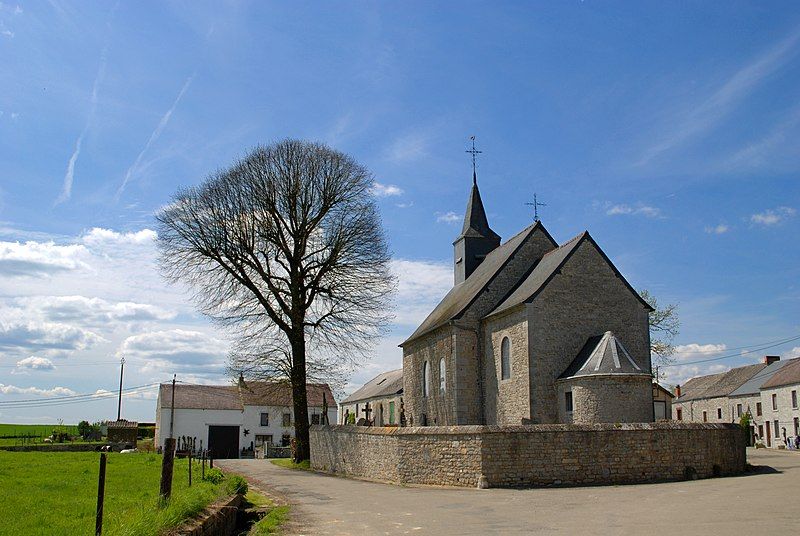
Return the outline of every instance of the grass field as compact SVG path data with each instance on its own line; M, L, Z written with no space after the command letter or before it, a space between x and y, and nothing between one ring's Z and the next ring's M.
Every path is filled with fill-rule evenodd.
M304 470L311 470L310 465L310 460L305 460L299 463L295 463L291 458L276 458L268 460L273 464L282 467L291 469Z
M78 436L77 425L39 424L0 424L0 445L13 445L22 444L23 439L19 436L35 436L37 439L37 444L42 438L50 436L54 430L63 431L71 435Z
M78 453L66 452L52 453L30 452L21 453L0 451L0 483L4 500L0 502L0 519L4 520L1 532L5 534L34 535L73 534L93 534L94 528L99 459L99 453ZM193 485L188 488L188 463L186 459L176 460L173 482L173 497L166 509L158 508L158 495L162 457L154 454L129 454L109 453L107 462L104 525L103 535L148 536L159 534L200 512L206 505L227 493L225 481L217 485L201 481L199 464L193 467Z

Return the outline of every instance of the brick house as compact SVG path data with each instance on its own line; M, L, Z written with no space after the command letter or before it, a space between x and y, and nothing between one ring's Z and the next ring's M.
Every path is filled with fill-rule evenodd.
M539 220L504 242L489 226L474 175L462 232L454 243L454 286L416 330L402 345L405 411L409 424L418 425L626 422L654 421L648 315L651 309L617 269L587 231L559 246Z

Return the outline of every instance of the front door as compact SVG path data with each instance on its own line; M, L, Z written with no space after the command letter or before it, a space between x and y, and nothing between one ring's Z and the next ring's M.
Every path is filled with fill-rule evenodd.
M766 446L769 447L771 446L771 433L769 424L768 423L765 425L766 437Z
M239 426L209 426L208 439L208 448L215 459L239 458Z

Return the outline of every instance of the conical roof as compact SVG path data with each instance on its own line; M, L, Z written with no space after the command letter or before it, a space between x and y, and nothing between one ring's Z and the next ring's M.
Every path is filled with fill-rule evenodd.
M590 338L561 378L598 375L619 374L637 374L650 375L641 368L630 355L621 342L611 331L607 331L603 335Z
M461 235L458 237L477 237L490 238L499 240L500 238L489 226L488 221L476 182L476 178L474 175L472 188L465 213L465 217Z

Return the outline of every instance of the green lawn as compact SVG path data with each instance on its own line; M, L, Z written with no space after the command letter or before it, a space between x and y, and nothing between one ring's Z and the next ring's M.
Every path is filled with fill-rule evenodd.
M0 424L0 445L13 445L22 444L22 440L18 436L36 436L36 443L40 442L41 438L50 436L54 430L63 431L75 436L78 435L77 425L67 425L49 424L43 425L11 424Z
M304 470L310 470L310 460L305 460L299 463L295 463L291 458L274 458L269 460L273 464L282 467L291 469Z
M0 488L4 497L0 504L0 517L3 521L2 533L23 535L92 534L94 530L99 454L65 452L53 453L31 452L20 453L0 451ZM166 509L157 507L162 456L141 453L135 454L108 453L103 535L149 536L162 533L201 511L207 504L227 494L226 481L216 485L201 481L199 464L193 467L193 486L188 488L188 463L186 459L176 460L173 482L173 497Z

